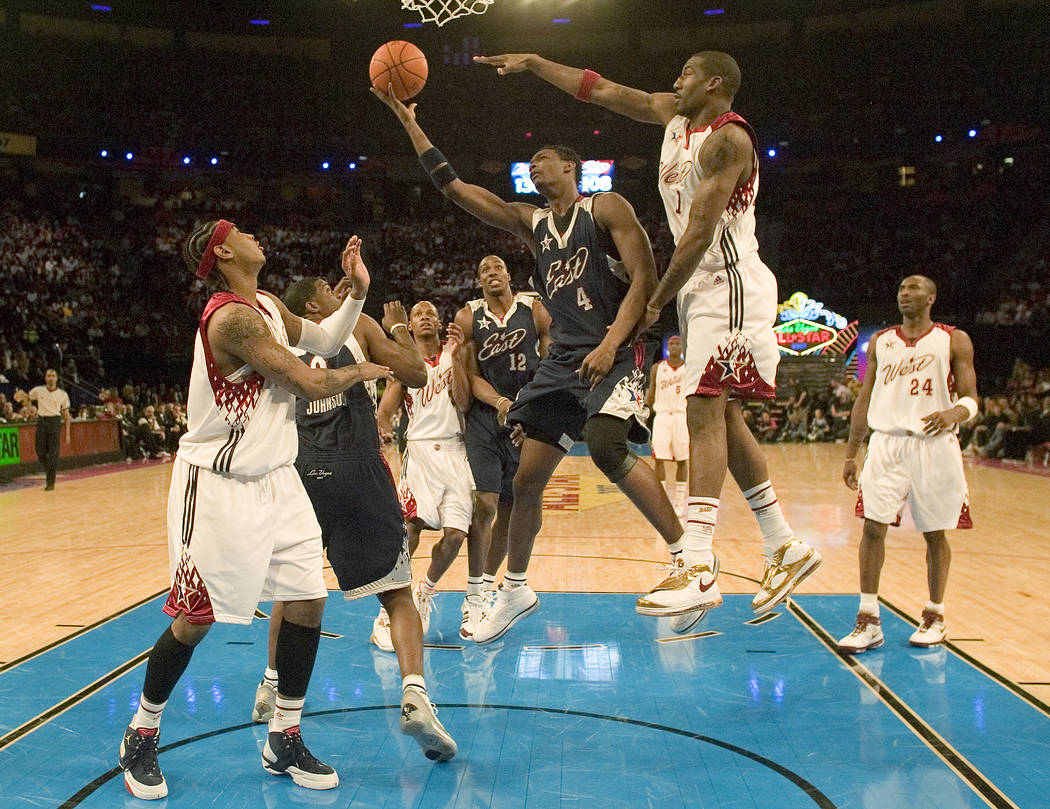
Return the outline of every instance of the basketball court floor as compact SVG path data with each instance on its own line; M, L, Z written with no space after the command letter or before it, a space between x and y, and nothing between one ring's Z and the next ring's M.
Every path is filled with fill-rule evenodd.
M717 539L726 602L684 637L670 632L665 621L635 615L634 596L662 578L663 543L586 458L568 458L549 488L529 581L540 592L541 608L497 643L479 648L457 638L465 559L447 573L427 641L428 688L460 751L448 764L433 764L397 728L400 679L395 658L368 645L375 600L347 603L332 591L302 728L312 751L338 769L342 784L329 792L312 792L265 773L258 762L266 730L249 722L254 691L265 661L267 603L251 627L217 626L198 650L166 709L160 745L171 807L455 807L459 809L634 807L862 807L866 809L1050 806L1050 615L1041 584L1050 564L1050 537L1041 516L1050 497L1050 477L967 465L976 529L950 534L955 557L946 605L951 644L923 651L906 643L926 595L922 536L907 528L891 530L881 591L885 646L855 658L838 655L833 642L851 629L856 610L856 548L861 524L852 516L853 496L840 481L841 445L766 447L778 492L797 533L819 546L826 560L788 605L757 621L748 607L760 566L757 532L742 497L728 485ZM53 493L31 482L0 493L0 807L144 807L124 791L115 748L136 704L148 648L169 620L159 611L168 582L163 517L170 465L117 467L62 478ZM417 574L436 535L424 534Z

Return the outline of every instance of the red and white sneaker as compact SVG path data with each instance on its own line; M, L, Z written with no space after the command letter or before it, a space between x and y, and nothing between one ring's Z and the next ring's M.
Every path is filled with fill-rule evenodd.
M943 643L946 639L946 627L943 614L924 609L919 627L910 637L909 641L912 646L923 647L930 647Z
M849 654L858 654L883 645L884 639L881 627L880 617L864 611L858 613L855 626L852 632L847 636L838 641L837 646L840 651Z

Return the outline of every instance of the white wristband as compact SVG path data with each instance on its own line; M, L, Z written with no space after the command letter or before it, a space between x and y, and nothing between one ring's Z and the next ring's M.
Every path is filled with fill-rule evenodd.
M347 297L336 311L316 324L309 320L303 318L300 338L295 347L322 357L330 357L338 353L352 333L364 306L364 300Z
M968 415L966 421L968 421L976 417L978 410L977 402L971 397L967 396L959 399L955 402L955 406L961 406L965 408Z
M391 336L393 336L394 330L398 327L404 327L408 332L408 325L404 323L399 322L392 325L390 331Z

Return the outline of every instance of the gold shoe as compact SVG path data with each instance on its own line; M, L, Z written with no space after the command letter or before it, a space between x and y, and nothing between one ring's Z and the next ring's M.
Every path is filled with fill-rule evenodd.
M786 600L796 586L816 569L821 564L822 558L819 553L805 542L792 538L774 552L772 559L767 560L765 572L759 589L752 601L752 610L757 614L762 614L771 610Z
M674 563L671 574L645 596L639 598L636 603L636 612L643 615L660 617L677 615L701 609L711 609L722 605L722 599L717 582L718 563L716 558L712 566L702 565L685 566L683 559L679 557Z

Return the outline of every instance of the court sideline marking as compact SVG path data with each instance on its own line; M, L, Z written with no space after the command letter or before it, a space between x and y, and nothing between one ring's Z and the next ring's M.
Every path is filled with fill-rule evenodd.
M847 666L848 670L866 685L916 736L966 783L977 796L994 809L1021 809L970 762L949 742L888 687L882 680L871 672L857 657L840 651L834 638L800 606L793 600L789 600L788 608L804 627Z

